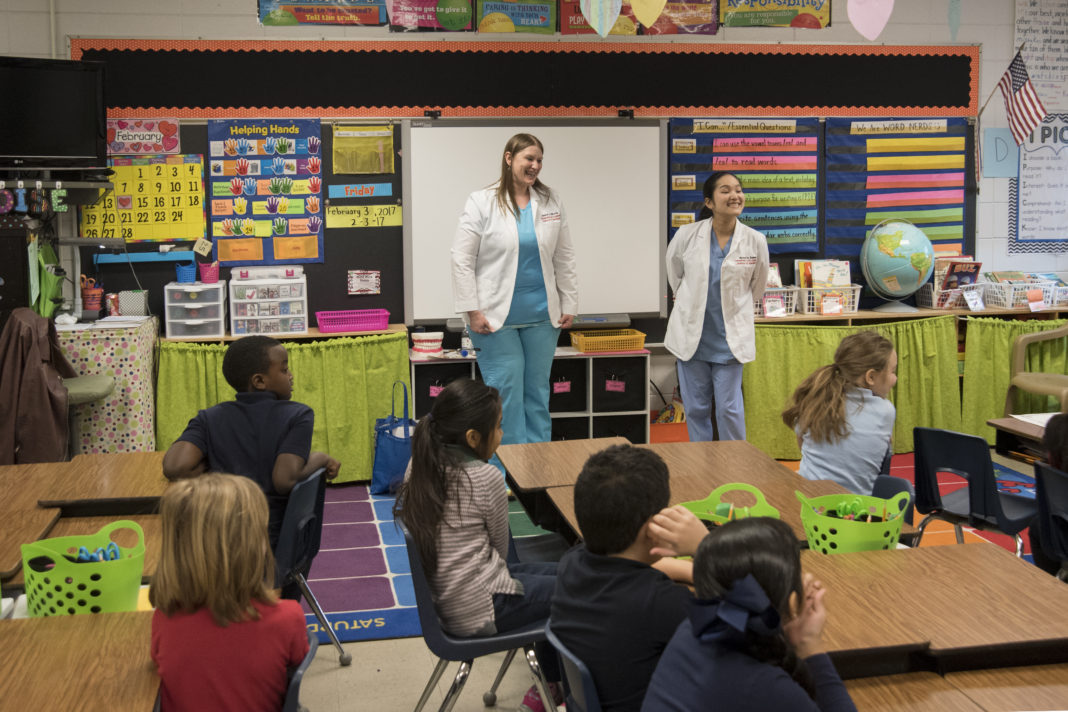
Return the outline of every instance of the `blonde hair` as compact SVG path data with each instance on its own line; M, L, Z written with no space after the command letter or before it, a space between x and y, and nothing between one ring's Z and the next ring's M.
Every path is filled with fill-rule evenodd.
M797 388L782 415L783 422L789 427L809 436L816 442L837 442L847 435L845 405L845 393L857 384L869 370L881 371L886 368L894 347L891 341L874 330L863 330L845 337L836 350L833 363L819 368L805 379Z
M224 627L230 623L258 619L252 600L274 605L278 599L273 592L274 564L268 541L268 505L264 494L251 479L234 475L211 473L198 477L179 480L170 485L161 498L162 551L159 564L150 584L149 601L168 617L179 611L191 613L207 606L217 624Z
M502 213L519 215L519 208L515 198L515 189L512 171L508 161L509 153L514 160L518 153L532 146L536 146L544 155L544 148L539 139L531 134L521 133L513 136L508 140L502 154L501 169L501 176L497 185L496 199ZM533 189L544 198L550 194L550 189L538 179L535 180Z

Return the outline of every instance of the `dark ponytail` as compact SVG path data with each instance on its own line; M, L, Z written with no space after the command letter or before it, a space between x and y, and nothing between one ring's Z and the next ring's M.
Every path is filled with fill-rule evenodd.
M802 602L804 598L799 545L791 528L781 520L763 517L756 517L733 521L714 529L702 541L694 558L694 583L698 599L709 600L722 598L739 582L751 575L758 583L783 622L790 620L789 598L795 592ZM783 627L779 625L770 631L756 632L751 628L733 639L738 648L755 659L783 668L810 696L814 696L814 688L807 668L786 637Z
M419 421L412 435L412 456L409 475L400 488L394 507L394 516L402 520L418 545L428 575L433 575L437 568L437 539L447 502L456 497L456 481L462 472L461 463L473 455L467 443L467 430L474 430L480 434L482 443L488 441L498 423L501 411L499 392L481 382L468 379L456 379L448 384L437 396L430 412Z
M720 179L726 176L730 176L738 179L736 175L727 171L717 171L712 173L703 185L703 197L707 200L713 197L716 185ZM698 221L706 219L713 216L713 212L708 206L704 202L697 218Z

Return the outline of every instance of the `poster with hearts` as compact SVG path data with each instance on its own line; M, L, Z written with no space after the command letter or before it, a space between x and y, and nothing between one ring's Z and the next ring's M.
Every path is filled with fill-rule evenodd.
M107 119L107 137L108 155L180 154L179 119L165 118L163 119Z

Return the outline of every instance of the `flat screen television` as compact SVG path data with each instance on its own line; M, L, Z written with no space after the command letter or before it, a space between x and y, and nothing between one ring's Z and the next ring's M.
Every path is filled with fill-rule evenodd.
M0 169L98 168L106 166L106 105L104 97L105 63L0 56Z

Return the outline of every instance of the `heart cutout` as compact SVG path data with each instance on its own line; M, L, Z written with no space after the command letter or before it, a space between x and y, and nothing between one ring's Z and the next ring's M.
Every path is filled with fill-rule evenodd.
M158 152L163 150L163 146L158 143L156 143L152 145L153 150Z
M666 4L667 0L631 0L631 7L636 18L644 27L651 27L661 15Z
M168 136L163 138L162 143L162 149L166 151L170 151L175 148L178 144L177 138Z
M155 126L155 122L147 122L143 125L146 130L150 130Z
M116 129L109 128L107 132L107 143L111 143L115 141L116 135Z
M118 197L117 201L120 208L126 209L130 209L132 206L132 196L124 195Z
M138 142L130 144L130 147L131 151L135 152L139 152L141 149L141 142Z
M164 137L173 136L177 132L178 128L176 123L165 121L159 121L159 129Z
M619 16L622 8L622 0L580 0L580 7L582 14L590 25L602 38L607 37Z
M123 129L127 128L129 125L126 121L122 120L118 120L117 124L118 128Z
M142 126L142 122L141 121L137 121L136 123L135 121L134 127L140 127Z
M891 16L895 0L849 0L847 7L847 14L850 22L858 32L868 40L873 41L881 34Z

